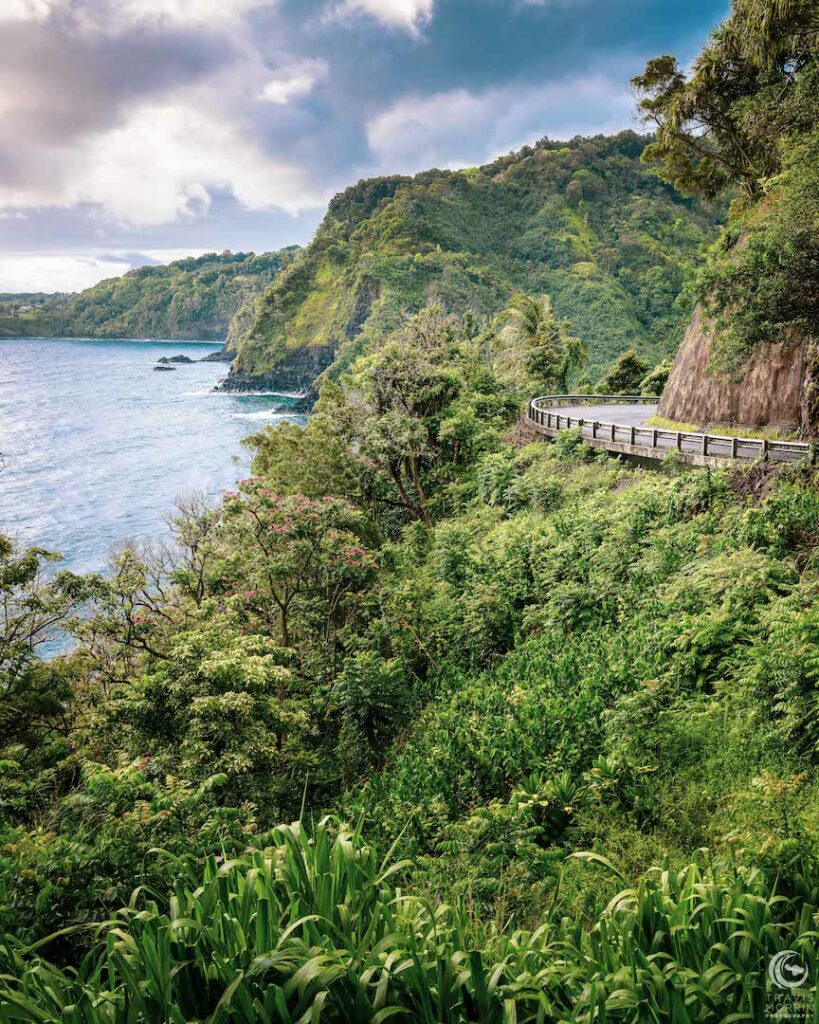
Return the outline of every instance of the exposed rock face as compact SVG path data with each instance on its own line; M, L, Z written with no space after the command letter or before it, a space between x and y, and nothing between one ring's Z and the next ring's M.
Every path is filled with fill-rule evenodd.
M736 424L748 426L769 426L784 430L799 430L804 433L811 432L804 395L809 383L807 342L788 344L766 344L754 351L740 375L734 377L707 370L713 335L704 321L702 308L696 307L682 345L677 354L659 406L658 414L674 420L698 424Z
M316 379L333 361L336 350L334 344L300 349L287 356L268 373L250 377L232 373L221 386L222 391L249 391L268 390L285 394L299 393L306 394Z
M346 337L351 340L358 336L369 316L374 302L380 294L380 288L378 280L366 280L361 283L357 291L354 304L344 330Z

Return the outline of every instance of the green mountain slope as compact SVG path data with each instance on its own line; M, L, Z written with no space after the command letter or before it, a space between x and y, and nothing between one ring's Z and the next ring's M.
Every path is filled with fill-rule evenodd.
M281 269L290 262L297 247L269 253L210 253L198 258L191 257L161 266L146 266L107 280L74 295L49 297L37 305L22 306L13 296L0 306L3 334L49 334L72 337L156 337L225 340L234 315L274 282Z
M609 138L600 136L563 143L544 141L482 167L453 172L433 170L411 177L396 176L362 181L334 198L312 243L266 294L254 323L239 339L233 378L236 387L247 381L293 387L340 355L343 366L377 333L395 328L403 313L439 299L450 310L493 315L515 289L549 293L559 314L571 318L575 332L589 344L591 374L603 368L620 352L631 347L653 359L674 353L690 310L679 301L685 266L716 233L720 209L681 196L639 162L647 139L629 131Z

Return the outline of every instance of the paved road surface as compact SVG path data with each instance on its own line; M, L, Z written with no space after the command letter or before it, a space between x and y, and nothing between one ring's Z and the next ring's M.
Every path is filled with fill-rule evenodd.
M653 405L603 404L592 406L577 406L563 407L547 410L561 415L584 419L590 422L595 421L619 424L625 426L642 426L647 420L656 415L658 406Z

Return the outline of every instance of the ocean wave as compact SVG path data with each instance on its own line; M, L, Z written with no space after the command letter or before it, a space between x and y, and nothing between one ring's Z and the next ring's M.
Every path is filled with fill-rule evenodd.
M303 400L307 395L303 392L265 391L260 390L218 390L217 393L227 395L234 398L249 397L273 397L284 398L294 400Z
M232 418L252 420L270 420L288 418L290 414L286 411L277 407L269 409L242 413L231 413Z

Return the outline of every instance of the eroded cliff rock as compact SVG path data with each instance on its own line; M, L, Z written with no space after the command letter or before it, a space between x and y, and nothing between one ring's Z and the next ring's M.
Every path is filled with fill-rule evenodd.
M333 361L337 347L331 344L312 346L297 350L286 356L265 374L249 376L234 371L221 386L221 390L234 391L269 391L285 394L298 394L308 397L313 383L319 376Z
M696 307L682 345L677 354L659 406L659 414L673 420L699 424L733 424L764 427L769 426L784 430L798 430L805 435L812 432L808 396L811 391L808 341L760 345L753 353L741 373L731 376L708 369L714 335L705 320L701 307Z

